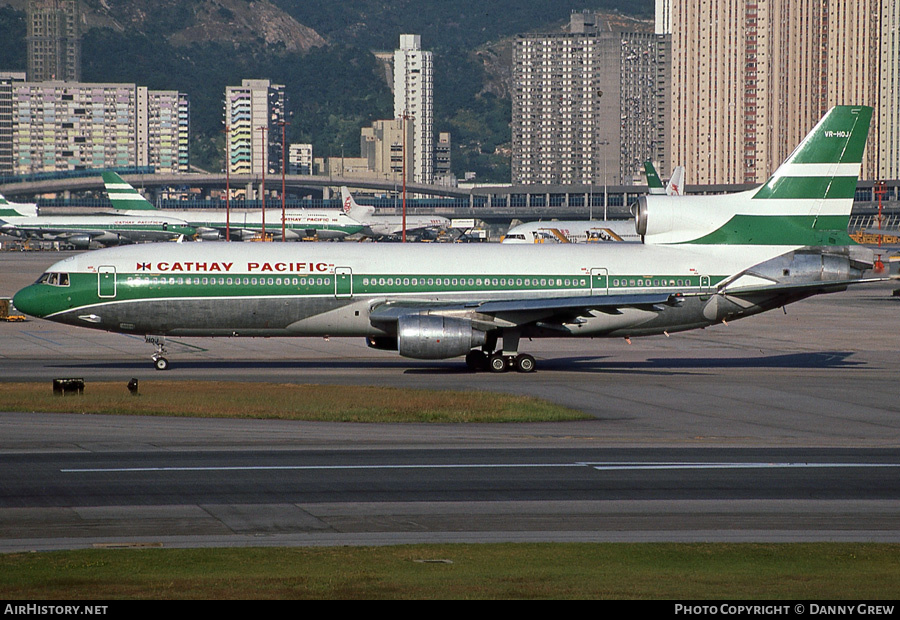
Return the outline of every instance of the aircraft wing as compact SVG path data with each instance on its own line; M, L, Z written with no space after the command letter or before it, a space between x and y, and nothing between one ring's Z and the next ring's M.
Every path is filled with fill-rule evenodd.
M664 307L680 305L683 300L681 294L659 293L617 295L597 295L500 300L454 304L408 301L396 302L388 301L374 308L369 319L374 323L390 324L398 321L401 316L420 314L449 316L471 320L474 326L484 329L533 325L540 323L542 327L563 329L561 323L571 322L582 316L590 316L591 311L598 311L610 314L619 314L623 308L636 308L653 311L662 311Z

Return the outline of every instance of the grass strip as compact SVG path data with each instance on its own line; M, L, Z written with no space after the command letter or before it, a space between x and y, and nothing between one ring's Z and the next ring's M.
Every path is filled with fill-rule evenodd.
M0 383L0 411L133 415L154 415L192 417L247 418L340 422L425 423L548 422L591 419L587 414L537 398L475 391L463 392L366 386L188 381L141 381L136 395L132 395L124 382L86 382L83 394L54 395L50 381L43 383Z
M895 599L900 585L900 545L840 543L764 544L545 544L429 545L366 547L207 549L116 549L0 555L0 598L9 600L242 599L535 599L778 600Z

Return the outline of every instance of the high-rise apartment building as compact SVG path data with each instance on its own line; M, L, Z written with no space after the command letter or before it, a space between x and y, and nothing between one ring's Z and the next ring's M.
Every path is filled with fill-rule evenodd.
M412 174L407 170L407 178L418 183L432 183L434 178L433 79L433 52L421 50L421 39L420 35L400 34L400 48L395 50L393 62L394 96L394 116L412 123L413 131L413 143L406 146L412 150L413 166Z
M154 166L157 171L188 172L189 105L187 95L173 91L152 91L134 84L113 84L58 82L20 82L12 84L12 100L14 115L12 134L13 173L17 174L69 170Z
M878 119L880 130L877 147L878 151L878 166L875 171L876 179L900 179L900 0L891 0L882 3L881 12L881 30L879 40L881 51L879 77L879 100Z
M140 156L138 166L152 166L155 170L189 172L189 152L190 130L189 121L190 107L188 94L175 91L152 91L144 87L138 87L138 114L139 142L145 139L150 148L146 149L138 149Z
M14 84L25 82L26 76L25 72L0 72L0 176L15 174L13 144L15 111L13 89Z
M607 32L592 13L572 13L568 32L520 35L515 43L513 64L512 163L512 182L524 184L607 184L612 185L640 183L644 160L652 159L663 174L669 171L667 148L669 51L668 34Z
M658 34L671 34L671 10L672 0L656 0L655 11L655 27L654 31Z
M80 41L78 0L28 0L26 7L27 20L26 29L27 59L27 77L31 82L50 81L80 81Z
M884 137L895 131L891 112L897 109L897 0L721 0L715 1L671 0L672 46L672 163L686 166L688 182L702 184L755 183L764 181L833 104L861 104L876 107L862 169L862 178L882 178L897 166L898 152L883 147Z
M262 174L264 170L268 173L280 173L282 164L282 124L285 120L285 86L273 84L268 80L254 79L243 79L241 86L226 87L225 99L226 153L230 174Z

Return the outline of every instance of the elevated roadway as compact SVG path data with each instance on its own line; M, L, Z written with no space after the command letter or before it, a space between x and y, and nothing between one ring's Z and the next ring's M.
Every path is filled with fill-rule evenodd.
M414 202L408 205L408 213L433 214L462 218L476 217L485 221L519 219L577 219L624 218L630 217L630 206L638 197L647 193L647 186L558 185L528 185L496 184L453 186L406 183L407 195L454 199L452 204L430 205ZM195 188L205 192L226 187L257 189L264 182L260 175L226 175L222 173L155 173L151 174L122 174L125 180L139 189L155 192L163 188ZM37 195L103 193L105 189L99 172L93 176L82 176L0 183L0 193L14 201L33 201ZM285 175L284 182L288 191L330 196L342 185L358 190L394 195L403 190L394 180L377 180L366 178L304 175ZM873 215L879 211L874 181L859 181L854 215ZM900 180L884 181L883 208L889 212L900 211ZM690 194L724 194L750 189L756 185L720 185L688 186L684 190ZM281 174L274 174L265 178L265 186L280 190ZM388 213L392 210L381 208L379 212Z

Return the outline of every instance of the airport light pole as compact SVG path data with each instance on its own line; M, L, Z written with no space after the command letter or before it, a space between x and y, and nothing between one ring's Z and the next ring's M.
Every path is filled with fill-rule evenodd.
M224 131L226 136L225 141L225 162L226 184L226 241L230 241L230 167L231 163L230 152L230 127L226 124Z
M265 175L267 164L266 134L267 126L260 126L259 129L261 133L262 147L262 178L260 188L260 193L262 209L261 234L261 240L266 242L266 233L265 214L266 210L265 199Z
M402 164L403 170L402 174L403 178L402 225L402 242L406 243L406 215L407 211L406 202L407 160L406 150L407 140L406 122L411 118L406 110L403 111L401 124L403 151Z
M282 189L281 193L282 203L282 242L286 242L286 227L285 220L286 206L285 204L286 200L285 167L286 162L285 153L285 131L286 127L289 123L283 120L278 122L282 129Z

